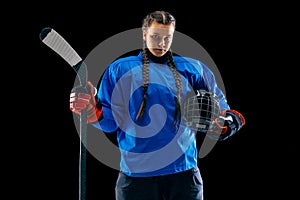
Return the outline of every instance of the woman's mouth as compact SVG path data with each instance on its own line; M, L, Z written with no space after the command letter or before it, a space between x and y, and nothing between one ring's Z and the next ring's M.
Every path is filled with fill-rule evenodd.
M154 51L161 54L161 53L165 53L167 51L164 49L160 49L156 48L155 50L154 48Z

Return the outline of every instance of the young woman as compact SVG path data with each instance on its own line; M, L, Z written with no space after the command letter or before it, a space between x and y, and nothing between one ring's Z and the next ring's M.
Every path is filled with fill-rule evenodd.
M201 62L196 59L172 55L171 46L176 25L176 20L170 13L163 11L155 11L147 15L143 20L142 29L143 48L138 55L118 59L109 65L103 75L95 99L90 97L94 96L92 88L90 93L80 93L76 88L72 92L70 98L70 109L79 115L83 108L87 108L88 116L88 122L106 133L117 132L117 140L121 154L120 171L115 190L117 200L170 200L203 200L203 184L197 161L196 131L183 123L181 108L184 101L198 90L208 90L217 96L224 122L223 131L218 139L223 140L231 136L239 130L245 123L243 116L235 110L231 110L223 93L217 85L212 71ZM89 83L90 88L94 87Z

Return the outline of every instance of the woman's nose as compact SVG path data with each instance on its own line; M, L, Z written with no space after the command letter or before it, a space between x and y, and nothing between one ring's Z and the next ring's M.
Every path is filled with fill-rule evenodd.
M159 46L162 47L165 45L165 42L163 38L161 39L160 40L158 43Z

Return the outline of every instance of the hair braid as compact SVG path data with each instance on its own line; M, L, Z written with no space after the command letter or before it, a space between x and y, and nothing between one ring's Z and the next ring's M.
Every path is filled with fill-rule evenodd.
M167 65L168 63L169 68L172 72L174 77L177 90L177 98L175 98L175 105L174 120L174 124L176 124L178 117L181 113L180 107L181 97L182 85L182 81L180 77L180 75L177 70L175 64L172 54L171 50L170 49L170 53L167 60Z
M149 82L149 61L146 50L145 44L144 42L142 54L143 56L142 61L143 65L142 67L143 85L143 99L138 112L136 116L136 121L139 117L140 119L143 115L145 110L147 98L147 93Z

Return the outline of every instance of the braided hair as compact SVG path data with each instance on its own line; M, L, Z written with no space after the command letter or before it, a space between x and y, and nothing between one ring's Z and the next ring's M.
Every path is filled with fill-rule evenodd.
M136 117L136 120L142 117L144 113L146 105L147 99L147 93L149 82L149 59L148 54L149 50L147 50L146 43L146 42L143 43L142 56L143 54L142 61L143 65L142 65L143 87L142 85L143 93L143 99ZM174 120L174 124L176 124L177 120L180 115L180 94L182 90L182 84L180 76L176 68L173 58L171 49L166 53L167 59L167 64L169 68L173 74L175 80L177 91L177 97L174 98L175 103ZM169 13L165 11L154 11L146 16L143 21L142 30L146 30L154 21L161 24L166 25L168 25L173 24L175 27L176 22L175 18Z

